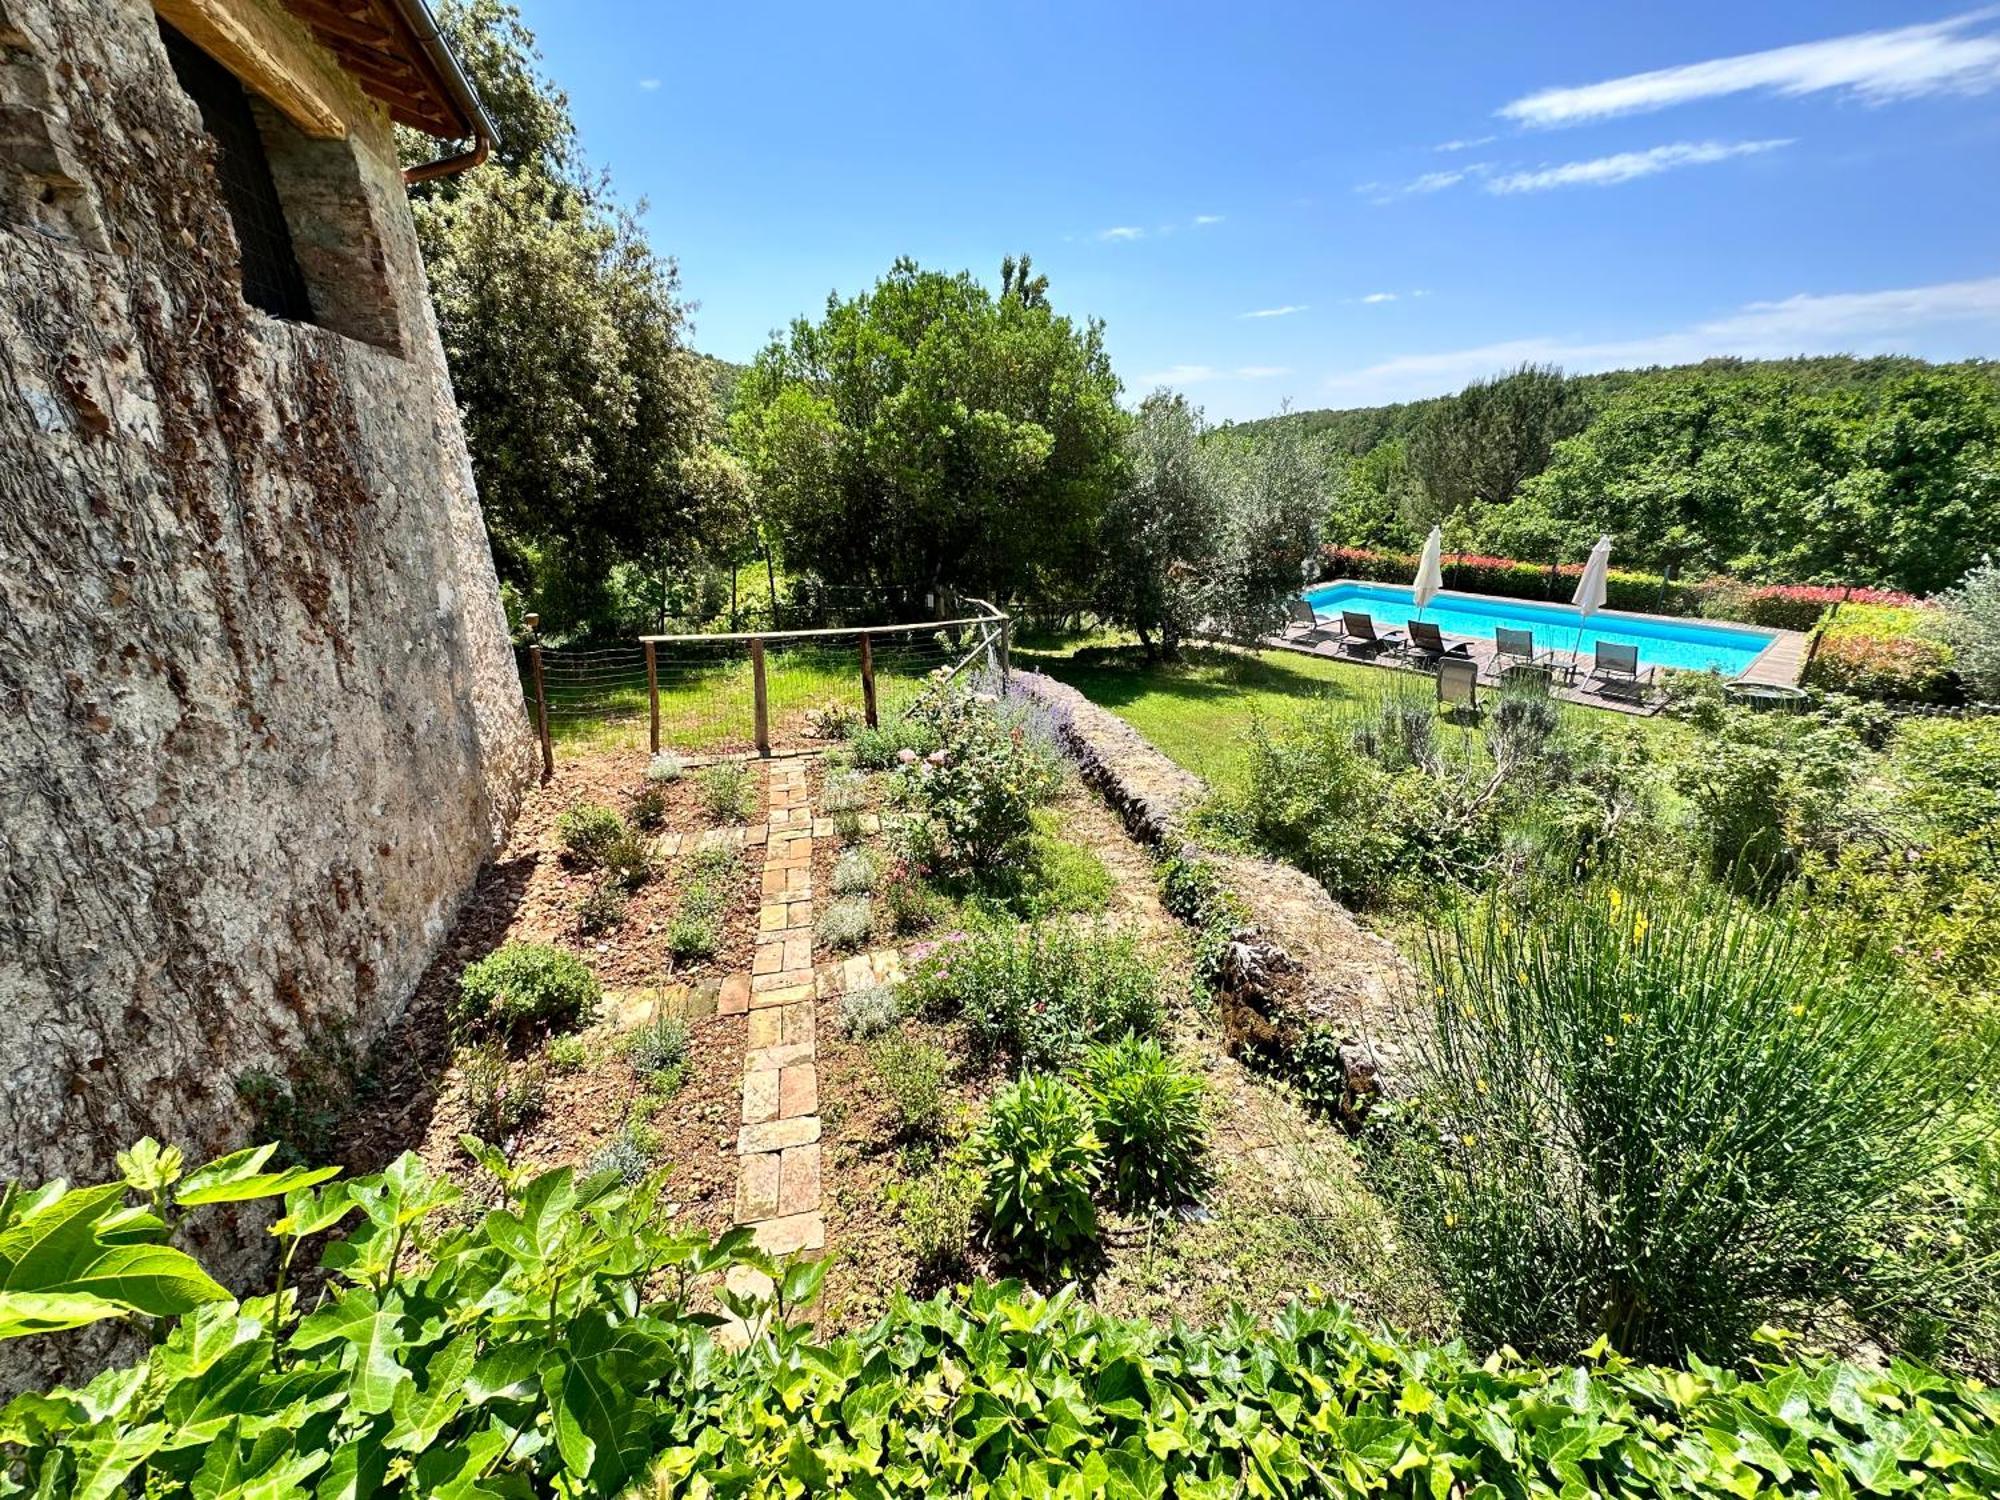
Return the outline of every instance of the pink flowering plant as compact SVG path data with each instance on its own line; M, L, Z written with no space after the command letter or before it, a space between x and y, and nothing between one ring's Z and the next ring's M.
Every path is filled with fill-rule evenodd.
M939 746L922 757L907 749L898 756L896 794L907 812L904 840L905 856L938 875L983 874L1002 868L1022 852L1031 833L1033 807L1057 791L1060 778L1050 751L1028 726L991 695L947 686L922 711L936 730Z

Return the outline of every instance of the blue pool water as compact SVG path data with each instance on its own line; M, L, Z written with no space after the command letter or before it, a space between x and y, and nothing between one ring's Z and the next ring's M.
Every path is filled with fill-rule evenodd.
M1574 607L1443 591L1420 614L1447 635L1493 640L1497 626L1532 630L1537 650L1574 651L1587 658L1599 641L1638 646L1642 665L1698 670L1714 669L1726 677L1739 676L1775 637L1774 633L1749 627L1600 612L1585 623ZM1379 630L1402 629L1417 614L1410 587L1374 583L1340 582L1307 590L1302 596L1320 618L1337 624L1343 609L1369 613Z

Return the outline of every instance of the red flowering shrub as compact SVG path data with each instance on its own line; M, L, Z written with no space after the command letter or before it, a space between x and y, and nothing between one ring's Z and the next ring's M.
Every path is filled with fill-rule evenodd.
M1803 677L1807 685L1885 701L1948 703L1958 701L1960 692L1949 648L1930 634L1932 612L1919 606L1850 601L1826 624Z

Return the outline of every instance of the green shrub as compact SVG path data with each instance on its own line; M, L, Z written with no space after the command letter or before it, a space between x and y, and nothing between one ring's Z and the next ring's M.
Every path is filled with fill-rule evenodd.
M899 1297L875 1326L822 1342L796 1318L813 1299L826 1263L772 1261L736 1236L718 1242L662 1224L655 1195L563 1169L530 1177L485 1145L474 1152L497 1177L499 1206L480 1211L408 1154L377 1175L319 1186L332 1171L264 1174L268 1146L181 1175L178 1153L144 1142L119 1158L128 1180L113 1190L55 1187L11 1195L12 1299L60 1290L65 1319L0 1323L0 1339L110 1316L156 1317L157 1342L133 1364L78 1391L31 1395L6 1409L0 1451L11 1488L48 1496L83 1493L79 1474L107 1479L95 1492L183 1500L223 1493L321 1494L344 1465L379 1475L375 1495L445 1495L468 1473L500 1495L701 1494L725 1474L814 1493L1286 1495L1771 1496L1779 1500L1904 1493L1973 1500L2000 1492L1996 1393L1898 1360L1874 1369L1785 1356L1774 1339L1744 1368L1650 1368L1598 1350L1542 1368L1513 1353L1408 1342L1334 1304L1292 1305L1206 1329L1111 1317L1068 1292L1043 1300L1010 1283L983 1283L918 1304ZM166 1241L166 1225L209 1203L283 1199L273 1230L286 1269L307 1243L320 1244L321 1299L232 1295ZM777 1299L767 1310L726 1293L753 1331L749 1349L731 1354L691 1300L738 1264L769 1272ZM98 1283L149 1305L76 1291L76 1277L140 1247L155 1276ZM924 1183L945 1199L952 1160ZM947 1200L929 1241L949 1244ZM206 1412L200 1440L188 1440L188 1412ZM131 1215L125 1193L136 1192L154 1212Z
M830 699L807 711L805 717L806 732L809 737L830 740L844 740L862 724L862 715L854 705L838 699Z
M668 797L662 786L650 783L631 797L628 809L628 818L632 825L641 830L658 830L665 822L669 807Z
M1727 712L1719 729L1705 737L1703 753L1680 763L1674 783L1689 805L1693 829L1712 877L1742 892L1769 892L1788 879L1804 852L1833 846L1866 762L1865 746L1838 717L1757 713L1738 708Z
M741 863L739 852L727 843L704 843L699 845L687 859L687 872L690 878L698 881L717 882L739 870Z
M822 810L830 815L846 812L858 813L866 809L867 800L865 779L855 772L836 772L827 776L822 793Z
M839 1003L839 1022L842 1035L851 1040L866 1040L892 1029L902 1017L900 1001L894 987L871 985L843 991Z
M836 859L831 878L833 893L839 896L865 895L871 891L879 875L879 860L866 850L846 850Z
M900 936L924 930L936 920L943 906L942 898L925 883L916 869L904 858L889 860L878 881L875 896L885 914L889 928Z
M656 864L650 843L644 835L632 828L625 828L604 850L602 860L606 881L630 892L646 884L655 872Z
M910 810L923 861L954 871L984 872L997 869L1018 855L1032 831L1032 808L1058 788L1056 772L1025 735L1011 727L986 696L947 690L939 695L930 711L941 742L935 751L900 767L896 795Z
M906 994L914 1007L934 1014L963 1015L974 1040L983 1050L1001 1053L1032 1069L1059 1069L1072 1061L1087 1042L1131 1034L1143 1036L1159 1032L1162 1010L1162 975L1143 955L1134 935L1065 921L956 933L942 942L911 950L916 962L906 982Z
M831 819L834 836L842 847L856 845L863 836L862 814L852 809L845 809L832 814Z
M471 1132L481 1140L497 1144L540 1115L545 1107L546 1087L541 1067L531 1063L515 1068L502 1046L487 1042L466 1050L459 1059L463 1098Z
M594 868L603 864L607 853L626 831L624 822L614 810L597 804L581 804L568 809L558 816L555 826L556 837L566 857L580 868Z
M890 1099L900 1135L914 1140L938 1137L945 1124L948 1105L947 1084L951 1065L947 1054L935 1044L892 1031L876 1041L869 1050L869 1060L885 1093Z
M718 881L710 878L695 877L682 887L677 905L677 912L682 916L693 919L719 919L728 909L732 893Z
M1888 702L1947 703L1958 701L1959 693L1952 650L1941 637L1950 626L1942 612L1918 605L1843 605L1823 628L1801 679L1806 685Z
M612 930L624 920L629 893L616 880L604 879L594 882L576 908L576 927L579 934L589 936Z
M587 1164L586 1176L609 1174L616 1177L622 1186L635 1187L645 1181L653 1166L654 1156L642 1134L628 1127L594 1153Z
M836 950L853 950L862 947L872 935L874 922L872 904L866 897L849 897L831 901L815 922L815 931L820 942Z
M460 1030L487 1030L506 1036L531 1025L559 1029L588 1023L601 999L601 986L587 965L575 955L547 944L511 943L465 968L452 1007L452 1020Z
M699 794L704 808L717 822L745 822L750 815L750 801L755 778L748 767L737 761L722 761L711 765L700 772L698 780Z
M713 915L684 912L676 915L668 924L666 942L669 953L678 962L693 962L710 957L716 952L721 940L720 924Z
M848 738L847 749L855 765L864 770L878 771L890 769L897 764L899 752L907 748L920 757L938 747L938 736L934 726L920 719L898 718L884 720L877 729L856 728Z
M688 1060L690 1048L690 1031L686 1020L678 1014L667 1013L656 1016L632 1032L624 1042L625 1057L634 1072L644 1078L683 1066Z
M1205 1086L1201 1078L1180 1068L1155 1039L1128 1038L1088 1049L1078 1067L1079 1082L1091 1106L1095 1131L1103 1145L1112 1200L1124 1209L1165 1208L1198 1197L1207 1180Z
M994 1098L978 1139L977 1152L984 1179L984 1207L994 1248L1013 1261L1063 1275L1071 1273L1094 1244L1098 1228L1093 1198L1101 1178L1101 1145L1093 1130L1090 1105L1076 1089L1057 1076L1032 1074L1001 1090Z
M583 1038L575 1033L566 1033L549 1038L544 1047L544 1058L550 1068L564 1072L574 1072L584 1067L588 1059L588 1048Z
M1930 1178L1959 1148L1960 1093L1919 1010L1831 954L1808 920L1745 914L1714 893L1661 890L1638 897L1590 889L1526 922L1459 920L1441 931L1428 964L1437 1004L1419 1082L1429 1124L1405 1142L1394 1186L1408 1234L1427 1249L1481 1338L1522 1348L1575 1349L1601 1333L1627 1352L1686 1351L1734 1358L1758 1324L1802 1304L1859 1293L1869 1275L1869 1245L1888 1228L1908 1190Z
M1941 609L1936 632L1950 647L1954 666L1969 696L1977 702L2000 703L2000 567L1990 556L1936 601Z
M930 1284L965 1271L982 1202L982 1178L975 1165L955 1152L933 1168L898 1184L891 1192L891 1203L897 1211L898 1236L915 1260L920 1281Z

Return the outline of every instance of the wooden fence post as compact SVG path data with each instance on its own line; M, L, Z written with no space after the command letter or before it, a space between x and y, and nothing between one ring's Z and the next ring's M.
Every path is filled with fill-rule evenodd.
M878 714L871 634L863 630L859 637L861 673L865 720L867 728L878 728Z
M537 723L542 762L540 781L545 785L552 779L553 769L552 742L541 645L536 644L529 647L532 676L535 687Z
M650 751L656 756L661 750L661 723L657 665L656 644L649 640L644 643L650 714Z
M1003 616L999 628L999 662L1003 697L1011 688L1011 662L1010 655L1011 617Z
M751 657L753 673L754 733L757 750L763 755L770 752L766 671L764 641L760 635L751 639Z

